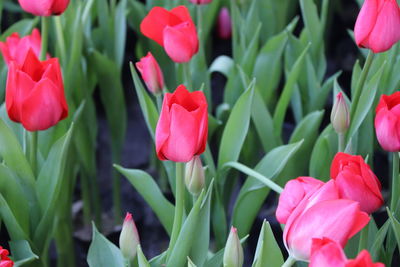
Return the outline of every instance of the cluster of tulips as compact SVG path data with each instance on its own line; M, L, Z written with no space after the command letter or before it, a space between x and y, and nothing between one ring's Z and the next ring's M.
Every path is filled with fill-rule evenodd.
M250 116L258 118L252 107L264 100L257 87L240 67L236 75L249 85L235 101L226 123L216 165L208 142L224 119L222 114L217 120L211 113L212 107L203 82L202 88L195 88L196 67L205 49L202 15L202 6L216 4L211 0L189 0L191 6L177 5L169 9L159 6L152 7L143 17L138 25L141 35L157 43L176 67L177 85L174 90L168 85L166 71L152 53L141 46L143 56L131 69L138 98L146 123L155 144L155 155L164 165L175 200L174 205L164 197L152 177L143 171L126 169L116 164L115 168L129 180L153 209L170 237L168 248L149 262L141 248L139 234L131 213L126 214L117 248L93 226L93 237L87 260L90 266L117 266L218 267L241 267L244 263L245 223L237 227L233 218L228 236L224 203L228 203L230 195L223 195L225 188L234 189L234 183L230 184L228 167L244 173L261 184L245 184L242 188L271 189L280 195L275 214L277 221L284 227L282 241L289 254L285 262L268 223L264 220L252 266L291 266L298 261L308 262L311 267L381 267L386 265L377 256L386 236L391 243L395 238L400 246L400 224L397 219L400 195L399 163L400 141L400 92L384 95L375 103L376 87L366 93L367 77L372 76L373 55L383 53L395 47L400 39L400 8L395 0L365 0L355 24L354 37L357 46L370 50L364 65L354 69L358 74L350 100L335 82L336 93L330 119L337 138L334 158L322 167L329 172L329 178L304 176L287 181L283 189L275 179L304 140L271 149L263 161L253 169L238 162L250 123ZM48 266L48 249L63 215L59 213L70 208L62 190L73 185L63 186L63 177L74 169L69 161L78 164L68 151L75 125L79 126L82 110L76 107L77 96L64 89L62 62L65 58L52 57L49 51L49 17L62 15L70 5L70 0L19 0L20 6L25 12L42 17L41 33L36 27L23 37L15 31L0 43L0 50L7 67L5 94L5 105L8 118L19 125L0 127L7 134L0 134L0 154L5 163L0 166L0 175L16 178L9 180L14 192L9 195L0 190L0 218L10 233L12 257L7 249L0 247L0 267L27 266ZM379 232L371 214L381 209L385 204L380 181L371 168L371 159L353 153L355 137L373 104L376 104L373 123L377 141L385 151L391 152L392 168L390 200L387 208L389 219ZM241 27L236 0L231 0L231 9L220 7L216 20L216 33L223 39L236 38L234 29ZM11 127L24 127L23 149L6 150L7 146L3 135L11 136ZM38 146L38 134L55 128L47 153ZM262 117L261 121L269 121L256 129L283 124L285 112L273 118ZM355 236L359 237L359 248L355 257L347 255L346 246ZM311 45L307 45L294 65L298 79L302 61ZM380 234L375 250L370 253L368 241L374 237L369 233ZM313 1L300 1L302 10L316 10ZM214 233L216 253L209 250L211 222ZM285 85L282 95L286 97L287 87L300 94L295 80L290 87ZM27 200L21 198L21 204L14 204L20 192L28 196ZM277 103L278 108L289 105L289 97ZM94 1L89 0L84 13L88 14ZM309 66L318 53L313 53L306 61ZM148 90L140 90L143 86L137 74L136 68ZM249 47L247 56L252 59L255 49ZM263 202L268 193L257 191ZM284 29L284 34L293 31L293 24ZM276 129L271 135L278 139L281 131ZM197 25L192 18L193 10L197 11ZM18 142L16 137L9 138L11 145ZM234 64L225 58L224 62L232 68ZM139 9L140 4L132 0L133 6ZM252 224L252 219L241 217L242 222L248 220ZM76 147L82 144L75 138ZM80 63L85 70L87 62ZM82 102L90 101L86 95ZM216 113L225 114L222 108ZM263 101L262 106L270 116ZM253 5L249 12L256 12ZM70 99L73 107L71 116Z

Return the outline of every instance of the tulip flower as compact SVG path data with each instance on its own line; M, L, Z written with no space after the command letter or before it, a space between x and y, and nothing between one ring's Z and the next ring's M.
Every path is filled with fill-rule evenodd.
M323 238L321 239L313 239L312 244L311 255L309 267L384 267L385 265L381 263L373 263L373 262L369 253L367 250L362 250L356 258L352 260L348 260L346 256L343 251L343 248L336 242L327 238Z
M244 258L243 253L243 249L240 242L239 238L237 234L237 229L231 226L231 230L225 247L223 259L223 266L226 267L242 267L243 265Z
M8 250L4 249L0 246L0 267L13 267L14 265L13 261L8 257L9 253Z
M157 62L153 56L149 51L148 54L144 57L138 62L137 61L136 66L141 74L144 81L150 92L154 93L152 94L157 94L161 93L164 86L164 81L163 74Z
M200 91L189 92L184 85L180 85L173 93L166 93L164 99L160 116L156 129L155 138L157 155L160 160L169 160L177 162L189 162L194 156L199 155L204 152L206 146L208 131L208 121L207 102L204 93Z
M137 248L140 243L139 236L135 223L132 217L131 213L127 213L123 224L122 229L119 240L119 246L121 250L121 252L125 259L127 259L131 261L136 257L137 252Z
M225 7L222 7L219 13L217 23L217 29L218 37L222 39L227 39L231 38L232 32L232 25L231 18L229 13L229 9Z
M140 26L141 32L147 37L155 41L162 46L163 46L166 52L173 61L179 63L189 62L194 55L198 52L199 43L196 28L193 22L188 9L184 6L178 6L169 11L161 7L154 7L143 20Z
M6 88L6 108L9 116L12 121L21 123L29 131L46 130L68 116L68 108L65 96L60 66L57 58L53 58L40 62L34 52L30 49L21 67L14 61L10 62Z
M212 2L212 0L189 0L191 3L199 5L208 4Z
M69 4L70 0L39 0L41 1L33 0L18 0L20 5L24 11L25 11L34 15L39 16L45 16L60 15L65 11Z
M350 121L350 117L348 107L346 101L343 96L344 95L340 92L339 92L336 97L336 101L334 103L331 114L331 122L334 128L337 133L345 133L347 130L349 126Z
M382 95L380 99L379 103L376 109L375 125L376 135L378 140L383 149L393 152L400 152L400 92L396 92L391 95Z
M196 196L200 194L202 189L204 188L205 182L205 175L203 167L199 156L194 156L192 160L187 163L185 169L185 183L188 190L191 194Z
M34 29L31 34L20 38L20 35L17 33L13 33L11 36L7 37L5 42L0 42L0 50L7 65L9 65L11 61L16 61L18 65L22 65L30 48L38 58L40 54L41 44L41 37L40 33L38 29Z
M361 9L356 22L354 32L356 42L359 47L363 47L371 49L375 53L383 52L388 50L396 43L400 40L400 31L398 30L400 26L400 10L396 0L365 0L365 1Z
M336 241L344 247L348 240L364 227L369 221L369 215L361 211L359 203L351 200L343 199L339 199L339 193L334 180L331 180L312 193L306 194L302 200L298 203L296 208L291 213L287 219L283 235L284 244L292 257L298 260L309 261L311 250L312 239L326 237ZM284 201L281 197L279 202ZM286 185L284 191L287 190Z
M384 200L381 193L381 185L378 179L361 156L355 156L340 152L336 154L332 162L330 173L332 179L335 179L341 198L351 199L360 203L361 210L370 213L375 211L382 206Z

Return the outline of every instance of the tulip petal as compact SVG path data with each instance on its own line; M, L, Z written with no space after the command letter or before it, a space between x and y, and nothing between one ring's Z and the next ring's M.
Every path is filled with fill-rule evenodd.
M342 248L338 243L327 238L320 239L313 239L312 242L311 254L309 267L344 267L347 260Z
M167 159L164 155L162 151L164 147L164 145L168 139L170 132L169 126L170 122L170 109L168 104L167 104L169 99L171 96L171 94L166 94L164 98L162 108L159 119L157 124L155 133L156 151L157 155L160 160L165 160Z
M375 123L376 135L380 145L387 151L400 151L400 140L399 135L397 131L398 128L397 123L397 117L389 111L381 109L377 114L375 119Z
M180 30L175 27L171 27L167 26L163 31L164 37L163 45L165 50L168 55L174 62L181 63L189 62L193 55L193 50L192 45L187 36L184 32Z
M70 0L55 0L51 8L52 14L56 15L60 15L61 14L65 11L69 4Z
M33 0L35 1L29 0L18 0L21 6L26 12L31 13L37 16L50 16L51 14L51 7L53 4L53 0Z
M386 266L382 263L373 263L371 256L367 250L362 250L359 254L356 259L352 260L349 260L345 266L348 267L361 267L359 266L366 267L384 267Z
M60 120L63 113L63 110L58 97L58 88L51 80L46 78L37 83L37 84L30 94L25 100L22 104L22 116L21 121L23 125L28 131L32 131L45 130L56 124Z

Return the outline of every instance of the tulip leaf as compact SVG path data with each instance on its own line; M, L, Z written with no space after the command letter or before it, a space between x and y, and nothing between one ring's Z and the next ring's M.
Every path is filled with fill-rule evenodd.
M121 252L118 248L100 233L98 231L96 227L93 222L93 234L92 241L89 248L87 260L89 267L111 267L109 266L118 267L122 267L126 266Z
M235 203L232 218L232 223L238 230L239 236L243 236L249 233L254 220L265 199L271 190L258 180L251 177L248 177L245 182L240 191L237 199ZM302 145L303 141L299 141L299 142L278 147L269 152L257 165L254 170L260 173L266 177L274 181L279 174L285 167L287 163L295 153Z
M218 167L219 169L227 162L232 161L236 161L239 157L242 147L246 137L249 126L254 92L255 83L253 81L249 86L249 87L242 95L238 100L233 108L225 127L223 133L219 150Z
M121 68L124 60L125 49L126 37L127 28L126 24L127 2L126 0L121 0L116 7L114 17L114 42L115 40L114 47L114 56L116 64Z
M253 263L252 267L261 267L265 266L274 267L280 267L284 262L282 254L278 244L277 243L270 225L266 220L264 220L260 233L255 254Z
M140 244L137 247L137 253L138 263L138 267L150 267L150 265L142 251Z
M390 221L392 226L393 232L394 230L395 237L397 241L399 252L400 250L400 222L394 217L392 213L389 209L390 208L386 207L387 212L389 216Z
M282 129L284 118L286 114L287 109L296 84L302 69L303 69L303 63L306 55L309 48L310 44L308 44L294 64L292 69L289 74L281 95L279 99L273 116L275 135L277 136L281 136Z
M234 66L235 64L232 58L225 55L220 55L222 56L217 57L212 63L209 69L209 73L218 72L222 74L226 77L228 77L230 72Z
M369 249L369 251L374 262L379 260L379 254L382 249L383 245L383 241L384 242L390 226L391 224L390 220L387 220L384 224L378 231L376 234L377 235L372 236L373 240L372 246Z
M14 262L14 267L19 267L38 259L40 258L37 255L33 253L29 244L26 240L15 240L17 241L13 241L9 242L12 258Z
M132 62L130 62L130 65L131 73L139 102L145 120L150 133L154 141L154 136L157 123L159 117L158 112L154 103L146 91L138 75Z
M20 36L24 36L30 33L35 26L38 22L39 21L39 17L34 18L36 19L24 19L20 20L16 23L9 27L0 37L0 41L5 41L6 37L10 36L12 33L16 32L20 34Z
M25 232L14 215L8 204L4 198L2 194L0 194L0 216L6 227L9 235L12 240L29 240L28 233Z
M168 234L170 234L172 229L174 212L174 207L163 195L158 186L152 177L145 172L140 170L132 169L126 169L118 165L114 165L115 168L130 181L130 182L141 195L150 206L157 216L161 222Z

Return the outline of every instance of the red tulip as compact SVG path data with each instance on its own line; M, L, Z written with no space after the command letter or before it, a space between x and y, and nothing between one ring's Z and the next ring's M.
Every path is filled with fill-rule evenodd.
M400 40L400 33L399 29L400 25L400 10L396 0L365 0L357 19L354 30L355 38L357 45L361 47L369 48L375 53L383 52L388 50L396 43Z
M196 91L191 93L186 89L184 85L180 85L174 92L165 94L160 117L156 129L156 149L159 160L169 160L177 162L189 162L195 155L199 155L204 152L206 146L208 131L208 122L207 101L202 91Z
M21 66L12 61L9 67L6 89L6 106L8 114L11 120L22 123L25 129L32 131L44 130L56 124L61 120L67 117L68 113L68 108L64 94L64 90L60 66L57 58L53 58L40 62L33 51L29 50L24 62Z
M348 260L345 255L341 246L336 242L327 238L323 238L321 239L313 239L312 244L311 255L309 267L384 267L385 265L381 263L373 263L373 262L369 253L367 250L362 250L359 254L356 259L352 260Z
M351 199L360 203L361 210L371 214L383 205L383 198L381 192L381 185L378 179L361 156L355 156L340 152L336 154L332 162L331 169L331 178L335 180L339 191L341 198Z
M0 267L13 267L14 265L13 261L8 257L9 253L8 250L4 249L0 246Z
M41 1L35 0L18 0L23 10L34 15L39 16L43 16L60 15L65 11L69 4L70 0L39 0Z
M161 7L154 7L143 20L140 26L140 29L143 34L163 46L166 52L172 60L179 63L188 62L191 60L192 56L196 54L198 51L199 42L195 25L186 6L178 6L169 11Z
M212 0L189 0L191 3L200 5L204 4L208 4L212 2Z
M153 56L149 51L148 53L145 57L141 58L140 62L136 62L136 66L141 74L143 79L147 86L149 90L150 91L154 94L156 94L161 93L164 86L164 81L163 74L157 62Z
M284 243L291 256L299 260L308 261L310 257L312 239L326 237L338 242L343 246L347 243L347 241L365 226L369 221L369 216L360 210L359 203L351 200L343 199L338 199L339 195L338 189L336 188L335 181L331 180L312 193L306 195L299 203L287 219L283 235Z
M396 92L391 95L382 95L376 110L375 126L376 134L378 140L383 149L393 152L400 152L400 92Z
M218 36L222 39L227 39L231 38L232 32L232 26L231 19L228 8L224 7L222 7L219 14L217 24L217 28Z
M0 50L2 53L4 59L8 66L11 61L16 61L18 65L22 65L30 48L38 58L40 54L41 44L41 37L40 33L38 29L34 29L31 34L21 38L18 33L13 33L11 36L7 37L5 42L0 42Z

